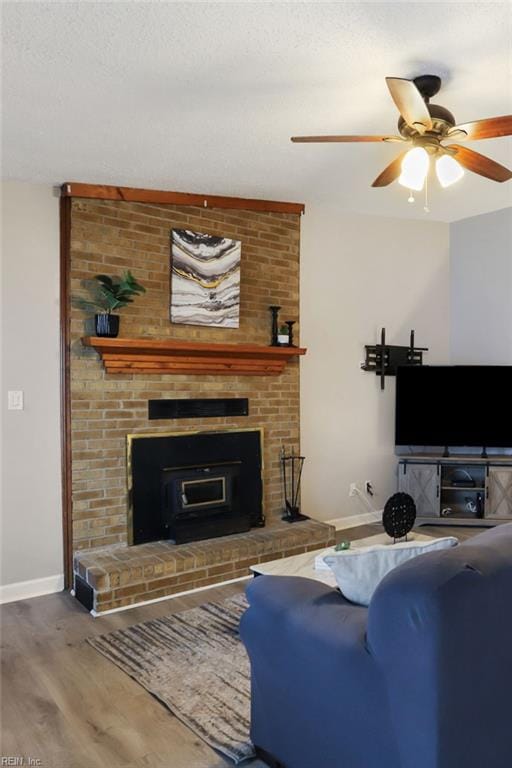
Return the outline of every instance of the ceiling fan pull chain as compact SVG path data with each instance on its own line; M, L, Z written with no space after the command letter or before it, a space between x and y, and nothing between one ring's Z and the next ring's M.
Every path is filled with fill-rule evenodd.
M425 179L425 197L424 212L429 214L430 210L428 202L428 175Z
M408 201L410 203L414 203L415 201L415 199L413 195L413 191L411 190L409 190L409 194Z

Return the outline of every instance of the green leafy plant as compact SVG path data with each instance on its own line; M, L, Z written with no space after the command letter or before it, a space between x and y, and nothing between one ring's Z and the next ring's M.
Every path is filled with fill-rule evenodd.
M279 327L279 335L284 335L288 336L289 334L289 329L287 325L284 324Z
M80 308L90 311L109 314L124 307L133 302L134 298L147 290L137 281L128 269L121 277L102 275L96 275L94 279L86 282L86 286L91 294L91 300L81 299L75 301Z

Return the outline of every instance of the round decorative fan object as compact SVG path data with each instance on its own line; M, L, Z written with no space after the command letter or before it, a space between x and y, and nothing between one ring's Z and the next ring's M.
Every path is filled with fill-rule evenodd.
M408 494L402 492L398 492L389 498L384 507L382 521L384 529L389 536L395 539L399 539L405 537L413 528L416 517L416 506L412 497Z

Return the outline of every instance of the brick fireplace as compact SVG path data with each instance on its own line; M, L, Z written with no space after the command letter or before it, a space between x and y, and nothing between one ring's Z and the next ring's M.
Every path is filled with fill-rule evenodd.
M222 573L247 572L247 562L281 555L312 546L326 546L332 539L332 529L317 522L290 525L281 522L282 500L279 453L282 446L299 451L299 362L293 357L279 375L153 374L142 370L132 373L107 373L97 351L81 342L92 331L81 309L70 307L70 425L72 489L72 541L75 571L94 594L90 597L97 611L177 592L180 585L192 586L221 580ZM73 196L70 205L69 277L72 297L84 295L83 281L100 273L110 275L130 269L148 291L121 312L120 338L153 339L225 344L268 344L270 335L269 305L281 305L281 318L299 321L299 254L300 216L296 213L218 208ZM129 502L127 482L127 436L229 431L257 431L262 433L262 508L267 526L221 539L206 550L203 544L150 543L129 547ZM171 324L169 315L170 232L177 227L236 239L242 241L240 325L236 330ZM212 416L206 411L188 418L161 418L149 417L148 402L188 399L245 398L248 414Z

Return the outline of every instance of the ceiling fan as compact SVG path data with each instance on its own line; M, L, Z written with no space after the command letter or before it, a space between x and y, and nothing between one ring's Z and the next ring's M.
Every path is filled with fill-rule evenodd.
M441 79L434 75L422 75L411 80L402 78L387 77L386 82L392 98L400 113L398 124L399 135L355 135L299 136L290 138L292 142L397 142L404 146L403 150L374 180L372 187L384 187L396 180L406 188L418 191L423 188L430 166L430 158L435 158L436 175L442 187L448 187L464 175L463 168L497 182L503 182L512 178L512 171L497 162L458 143L444 143L449 141L478 140L512 135L512 115L489 118L457 125L451 112L439 105L430 104L430 100L441 88Z

